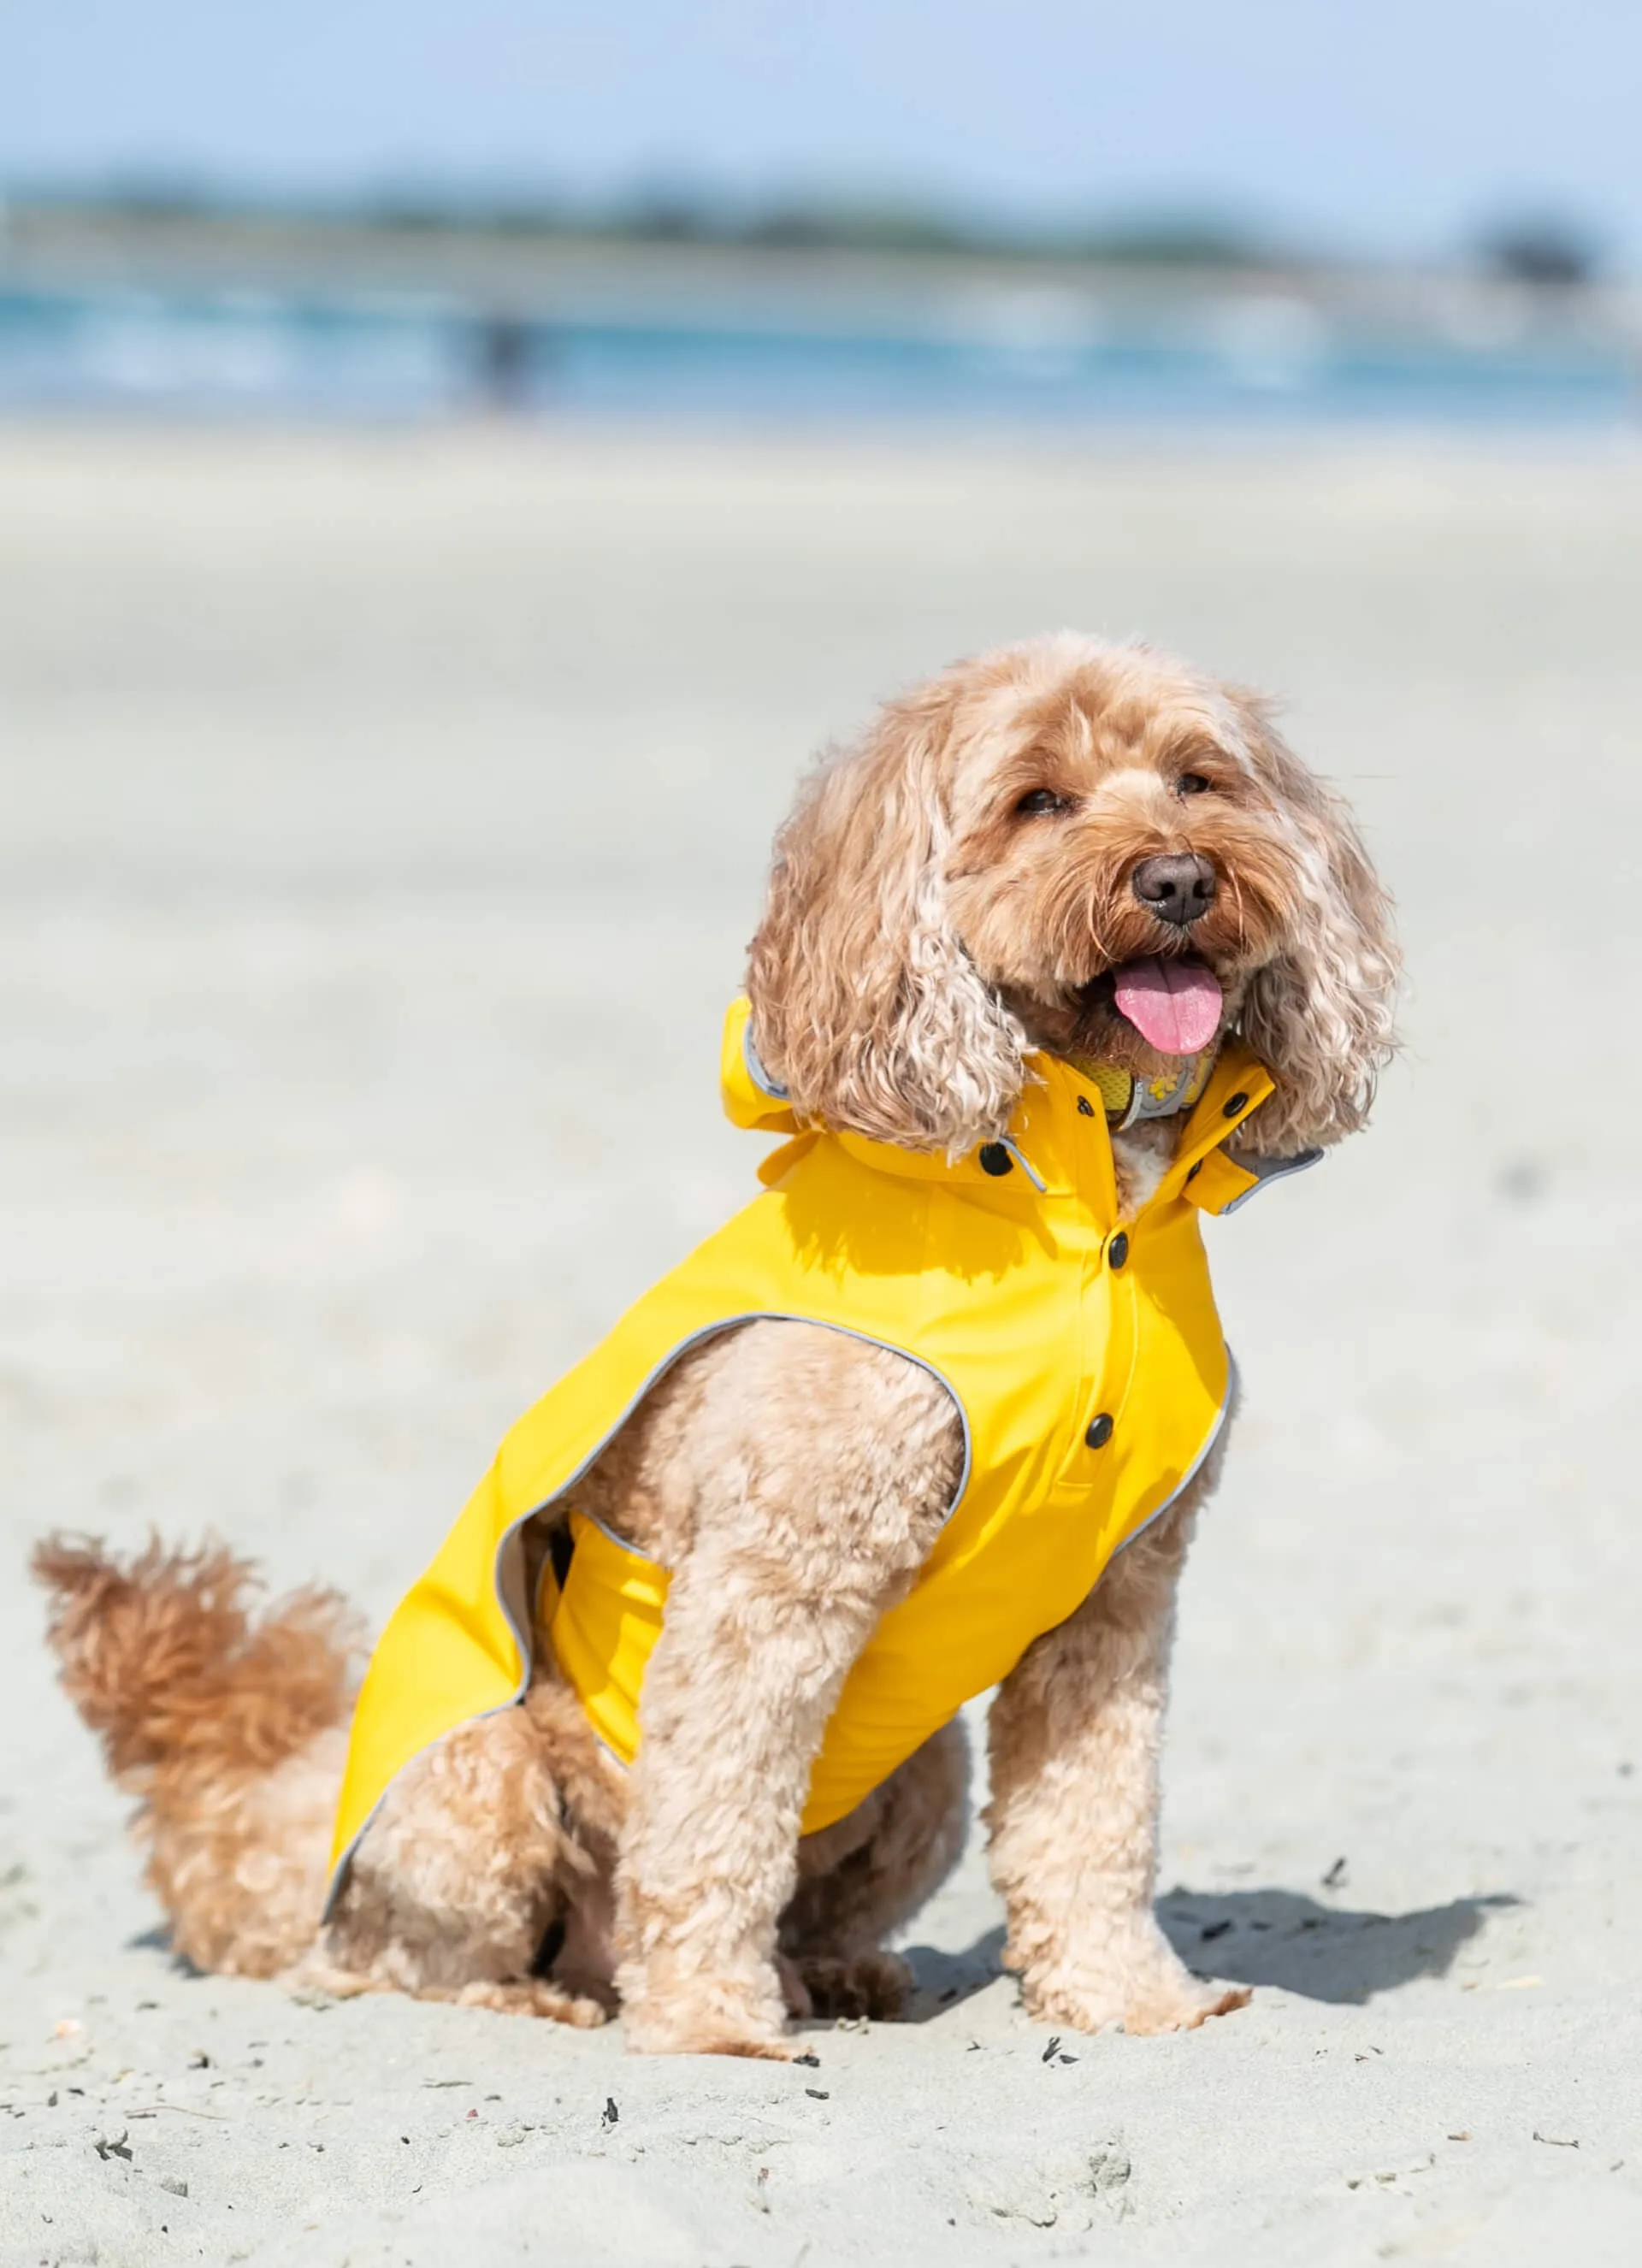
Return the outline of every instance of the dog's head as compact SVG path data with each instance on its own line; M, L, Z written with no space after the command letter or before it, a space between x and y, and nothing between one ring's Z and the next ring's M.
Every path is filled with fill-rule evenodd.
M1334 1141L1362 1123L1390 1047L1396 963L1387 902L1347 812L1283 744L1260 700L1141 647L1110 647L1068 633L959 665L884 710L861 744L834 757L811 779L779 837L766 913L751 948L748 986L760 1056L804 1118L899 1144L959 1154L1005 1130L1035 1047L1152 1074L1238 1027L1271 1070L1278 1089L1258 1115L1258 1146L1272 1152Z

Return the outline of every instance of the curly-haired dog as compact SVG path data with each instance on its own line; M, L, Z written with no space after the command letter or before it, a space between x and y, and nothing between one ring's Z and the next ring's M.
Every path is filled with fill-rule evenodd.
M337 1600L308 1593L254 1618L245 1566L220 1550L115 1563L98 1548L55 1539L39 1552L66 1686L130 1789L178 1949L203 1968L415 1994L596 2023L619 2002L636 2047L785 2055L787 2012L896 2011L906 1972L884 1943L951 1868L964 1835L967 1764L956 1705L991 1683L990 1854L1028 2010L1065 2027L1189 2028L1247 1997L1190 1976L1152 1918L1159 1756L1176 1582L1195 1518L1219 1472L1233 1384L1214 1320L1197 1221L1362 1123L1390 1042L1395 964L1385 901L1347 814L1280 741L1261 702L1150 652L1062 635L961 664L884 710L864 740L818 771L784 830L725 1061L733 1114L790 1135L755 1198L517 1427L445 1551L394 1619L352 1714L352 1627ZM340 1790L342 1862L325 1907Z

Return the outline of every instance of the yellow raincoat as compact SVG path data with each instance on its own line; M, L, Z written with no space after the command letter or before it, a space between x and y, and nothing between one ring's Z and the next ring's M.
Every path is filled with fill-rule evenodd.
M804 1130L756 1066L742 999L726 1020L722 1071L726 1110L736 1124L792 1136L759 1169L765 1190L637 1302L595 1349L519 1421L431 1565L398 1608L376 1649L357 1705L334 1847L339 1868L394 1777L421 1750L464 1721L518 1699L528 1683L534 1634L549 1628L556 1655L607 1748L628 1763L640 1739L643 1668L660 1629L668 1577L575 1509L575 1484L652 1385L688 1347L752 1317L797 1318L848 1331L904 1352L949 1387L965 1427L965 1469L946 1525L908 1596L883 1616L848 1677L814 1765L803 1822L807 1832L843 1817L968 1699L1004 1678L1034 1639L1075 1611L1117 1550L1174 1498L1209 1452L1228 1404L1229 1370L1200 1235L1198 1211L1226 1211L1263 1177L1231 1159L1221 1145L1272 1089L1269 1072L1238 1042L1226 1045L1182 1128L1174 1161L1149 1203L1120 1222L1102 1075L1041 1055L1007 1136L954 1164L857 1136ZM562 1594L549 1575L536 1601L525 1597L521 1523L561 1499L568 1505L575 1550Z

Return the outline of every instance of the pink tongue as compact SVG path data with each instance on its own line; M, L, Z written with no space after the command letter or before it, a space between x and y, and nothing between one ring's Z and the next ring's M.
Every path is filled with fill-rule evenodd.
M1152 1048L1167 1056L1184 1057L1198 1053L1213 1038L1222 1012L1223 997L1218 980L1205 966L1148 956L1126 964L1114 972L1116 998L1119 1009Z

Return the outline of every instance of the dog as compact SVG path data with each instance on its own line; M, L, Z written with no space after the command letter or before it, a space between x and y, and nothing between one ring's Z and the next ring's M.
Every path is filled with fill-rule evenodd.
M1027 2012L1059 2028L1151 2033L1193 2028L1248 1998L1186 1970L1152 1915L1160 1756L1176 1586L1195 1523L1221 1471L1235 1388L1215 1328L1193 1208L1219 1211L1363 1125L1393 1045L1397 960L1387 899L1346 808L1284 744L1264 701L1152 651L1064 633L961 662L884 708L861 740L822 762L781 831L726 1077L743 1118L790 1137L745 1219L785 1238L776 1301L686 1286L701 1314L627 1407L593 1410L595 1452L482 1515L516 1557L512 1606L472 1701L428 1739L408 1626L396 1617L356 1711L359 1631L342 1599L314 1590L254 1612L251 1566L217 1546L117 1560L96 1543L54 1536L36 1552L64 1685L139 1806L135 1822L177 1952L203 1970L302 1979L341 1994L385 1990L592 2025L621 2010L634 2049L791 2057L793 2016L900 2014L910 1974L887 1942L947 1876L967 1837L968 1759L954 1700L991 1684L988 1852ZM573 1620L637 1571L658 1575L629 1753L599 1713L620 1681L608 1664L577 1673ZM1097 1381L1120 1323L1138 1348L1103 1409L1070 1408L1079 1360ZM380 1734L395 1676L415 1724L372 1778L359 1756ZM340 1793L364 1774L338 1869L330 1850Z

